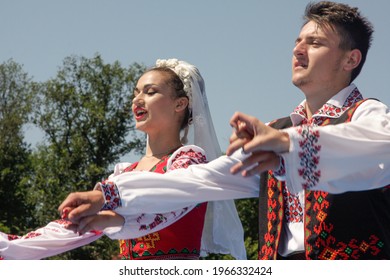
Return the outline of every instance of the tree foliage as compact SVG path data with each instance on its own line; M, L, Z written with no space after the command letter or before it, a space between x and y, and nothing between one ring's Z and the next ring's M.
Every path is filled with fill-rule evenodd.
M59 204L69 192L91 190L94 184L109 174L109 167L123 156L131 151L144 149L144 139L138 137L134 132L134 123L131 113L131 93L138 78L144 70L144 66L137 64L131 65L128 69L121 66L119 62L108 64L104 62L100 55L90 58L72 56L65 58L62 66L55 77L41 84L39 93L37 97L38 105L34 107L33 122L45 133L46 143L38 147L32 158L34 173L31 179L32 185L29 200L36 205L35 216L37 223L44 224L58 216L56 210ZM111 252L106 252L105 247L110 247L100 240L93 246L86 246L82 249L73 251L62 258L82 259L94 256L101 258L110 258Z
M237 200L236 203L237 210L243 226L244 230L245 245L247 250L247 258L254 260L258 258L258 198L252 198L250 199L245 199Z
M24 142L24 137L23 126L27 123L30 110L34 90L34 86L27 74L23 71L22 66L11 60L0 65L0 129L1 133L0 142L0 211L0 229L5 229L11 231L25 230L29 227L28 219L31 215L31 208L26 202L27 186L24 177L31 173L31 166L29 160L30 150L28 144Z
M35 113L34 122L47 134L50 149L57 155L66 158L68 170L64 170L68 176L70 172L76 172L83 177L73 177L72 185L77 188L85 187L85 181L98 181L109 164L117 161L120 157L136 148L142 147L142 140L128 137L134 129L134 124L131 114L131 94L134 83L143 70L142 66L135 64L128 69L122 68L118 61L111 64L105 64L100 56L96 55L93 59L73 57L67 57L64 61L63 67L58 72L57 76L43 84L39 104Z

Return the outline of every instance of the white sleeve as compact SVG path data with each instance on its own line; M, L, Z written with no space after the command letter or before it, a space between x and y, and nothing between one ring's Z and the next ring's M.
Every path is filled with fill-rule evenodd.
M233 165L246 157L241 151L237 151L233 156L222 156L206 164L202 164L192 165L185 169L179 169L173 170L164 174L160 174L149 172L128 172L112 178L118 189L122 203L122 206L114 210L123 216L134 215L138 213L162 213L169 212L173 209L179 209L202 202L258 197L259 187L259 176L244 177L240 174L232 175L229 170Z
M321 190L332 193L341 193L349 191L359 191L379 188L390 184L390 115L388 107L376 100L368 100L361 104L356 110L351 122L342 124L319 127L294 127L283 130L289 134L291 141L289 153L281 154L285 162L286 176L286 183L291 192L297 193L303 189Z
M141 237L148 234L158 231L169 226L177 221L191 211L195 206L191 206L180 209L176 211L172 211L167 213L155 214L145 214L131 215L123 216L125 220L124 224L122 226L105 228L104 233L111 239L128 239Z
M0 232L0 259L11 260L36 260L46 258L52 256L89 244L102 236L102 232L90 232L80 235L70 230L64 228L64 224L69 222L62 220L56 220L58 221L53 221L44 227L40 228L21 237L17 237L10 235Z

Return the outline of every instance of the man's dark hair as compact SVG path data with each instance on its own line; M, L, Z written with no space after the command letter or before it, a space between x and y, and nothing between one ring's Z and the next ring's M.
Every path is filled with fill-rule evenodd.
M373 25L364 17L360 13L356 7L351 7L345 4L326 1L322 1L317 3L309 3L306 8L304 16L305 24L311 21L315 22L320 27L329 27L335 30L339 35L341 40L339 48L346 50L351 50L356 49L360 50L362 57L360 64L352 71L351 78L351 82L358 76L365 62L368 50L371 45L373 31Z

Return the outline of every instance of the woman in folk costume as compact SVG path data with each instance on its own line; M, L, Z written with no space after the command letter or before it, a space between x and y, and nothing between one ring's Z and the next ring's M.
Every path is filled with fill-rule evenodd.
M116 200L110 201L110 180L125 172L152 172L161 173L195 164L204 163L218 157L221 153L212 122L205 93L204 81L197 68L187 62L174 59L156 61L156 66L146 71L140 78L135 89L132 109L136 122L136 128L147 134L146 154L136 163L120 163L115 166L114 172L104 183L103 192L108 202L106 207L96 215L84 218L79 225L71 225L65 220L56 221L22 237L13 236L0 233L0 256L5 259L40 259L64 252L91 242L105 234L113 239L120 239L120 259L196 259L209 253L229 254L238 259L246 259L246 254L243 239L243 230L233 200L198 204L161 214L148 213L126 216L122 216L110 210L111 205L117 207ZM100 189L101 184L97 184L96 189ZM188 142L193 145L183 145ZM168 200L160 203L170 203Z

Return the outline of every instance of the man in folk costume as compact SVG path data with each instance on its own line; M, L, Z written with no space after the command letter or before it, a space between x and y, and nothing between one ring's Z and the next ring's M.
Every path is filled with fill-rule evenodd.
M290 145L289 135L285 134L284 140L286 144L279 152L285 152L294 149L298 149L298 162L281 163L279 170L262 175L259 200L259 218L267 221L260 221L259 242L259 259L291 258L300 259L384 259L390 257L390 222L389 218L390 189L384 186L390 182L385 181L375 189L370 189L370 184L356 182L358 178L370 176L370 170L364 170L355 177L342 177L343 166L335 166L330 162L326 164L327 149L332 149L332 154L345 146L347 151L343 152L346 157L356 149L364 149L364 145L355 147L354 140L363 137L354 131L348 131L348 126L339 136L335 133L330 141L336 141L338 144L321 143L322 133L317 127L328 126L331 132L333 125L357 121L371 111L388 112L387 108L376 100L365 100L352 82L358 75L364 63L371 40L373 30L371 24L354 9L342 4L326 2L310 4L306 7L305 22L298 37L293 51L292 70L292 82L306 95L306 100L299 105L289 117L272 122L270 126L278 129L282 129L293 126L296 134L301 139L294 148ZM335 179L338 190L329 189L343 194L330 194L326 185L323 190L315 191L316 185L334 168L339 168L341 172ZM249 133L253 135L254 131L249 124L256 126L257 122L237 113L232 120L232 124L238 128L238 137L242 130L249 128ZM251 151L262 150L262 144L253 145ZM381 133L382 127L376 130L375 123L370 129L374 133ZM286 172L290 172L289 180L283 180ZM370 135L368 140L376 140L375 135ZM349 162L352 167L360 163ZM263 130L260 125L256 134ZM233 136L233 141L242 142ZM368 158L362 155L361 160ZM282 161L286 159L282 153ZM338 183L336 178L342 178Z

